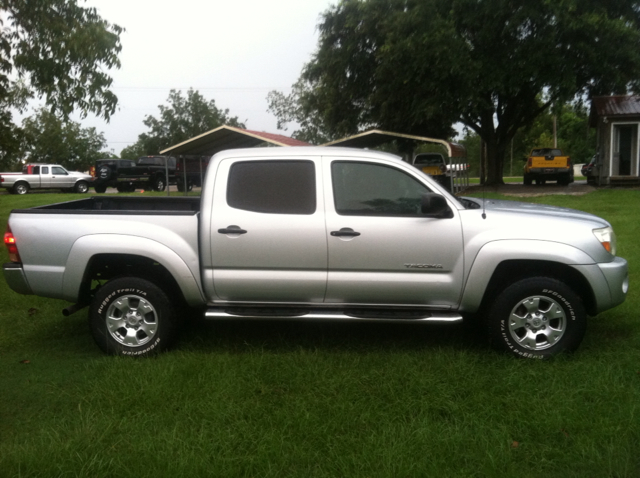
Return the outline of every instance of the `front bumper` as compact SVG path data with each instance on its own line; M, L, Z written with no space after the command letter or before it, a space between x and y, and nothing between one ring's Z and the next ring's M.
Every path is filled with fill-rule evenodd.
M3 268L4 276L7 283L12 290L18 293L26 295L32 295L33 293L26 278L22 264L18 263L4 263Z
M616 257L613 262L607 263L600 263L598 265L608 283L610 295L610 302L607 307L603 308L598 304L599 311L605 310L616 306L624 302L628 292L629 286L628 265L626 260L618 257Z

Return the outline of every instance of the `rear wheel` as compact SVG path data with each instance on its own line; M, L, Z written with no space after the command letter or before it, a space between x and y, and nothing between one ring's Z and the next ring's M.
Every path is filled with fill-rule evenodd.
M96 193L105 193L107 188L107 186L105 185L94 185L94 190L95 188Z
M524 176L523 181L524 185L531 185L532 183L532 179L530 175L526 174L524 174Z
M13 188L13 192L16 194L22 195L27 194L30 188L28 183L24 182L20 182L16 184L15 184Z
M177 330L176 316L168 296L161 288L146 280L134 277L123 277L112 280L99 289L91 305L89 316L90 329L95 341L105 353L115 355L148 356L166 349L174 341Z
M581 344L586 328L587 318L581 299L564 283L555 279L544 277L536 277L518 281L505 289L497 298L490 310L487 321L490 341L498 349L520 357L542 359L551 357L563 352L572 352Z

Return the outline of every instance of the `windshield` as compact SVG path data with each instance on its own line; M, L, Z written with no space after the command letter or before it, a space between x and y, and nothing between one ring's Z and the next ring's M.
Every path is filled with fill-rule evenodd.
M554 156L552 157L562 156L562 152L558 149L546 148L542 148L540 149L534 149L531 154L531 156Z
M414 164L417 165L438 166L443 164L443 157L438 154L433 154L431 155L419 155L415 157Z

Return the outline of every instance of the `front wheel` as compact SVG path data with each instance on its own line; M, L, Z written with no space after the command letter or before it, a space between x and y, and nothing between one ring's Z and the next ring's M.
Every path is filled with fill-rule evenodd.
M587 321L585 309L580 298L564 283L555 279L544 277L536 277L518 281L508 287L499 295L490 310L488 320L489 339L496 348L520 357L542 359L551 357L561 353L575 351L580 344L584 336Z
M74 191L77 193L83 194L88 192L89 186L87 182L85 181L79 181L79 182L75 184Z
M152 185L152 189L155 191L160 192L164 191L166 186L164 178L160 177L157 177L153 180Z
M95 341L105 353L113 355L148 356L164 350L174 341L177 329L175 312L167 295L162 289L147 280L134 277L124 277L112 280L99 289L91 305L89 313L90 330Z

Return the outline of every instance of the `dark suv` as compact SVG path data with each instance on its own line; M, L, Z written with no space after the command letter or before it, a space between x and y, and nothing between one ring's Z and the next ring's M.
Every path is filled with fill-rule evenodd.
M119 192L130 192L135 190L135 186L129 181L119 180L133 174L136 165L134 161L125 159L101 159L96 161L95 165L91 170L91 174L94 178L93 184L94 188L97 193L104 193L108 187L116 187Z
M97 193L104 193L108 187L115 187L120 192L131 192L138 188L159 191L164 191L167 185L167 170L169 184L176 184L176 158L165 156L144 156L135 161L124 159L107 159L97 160L92 172L94 179L94 188Z

